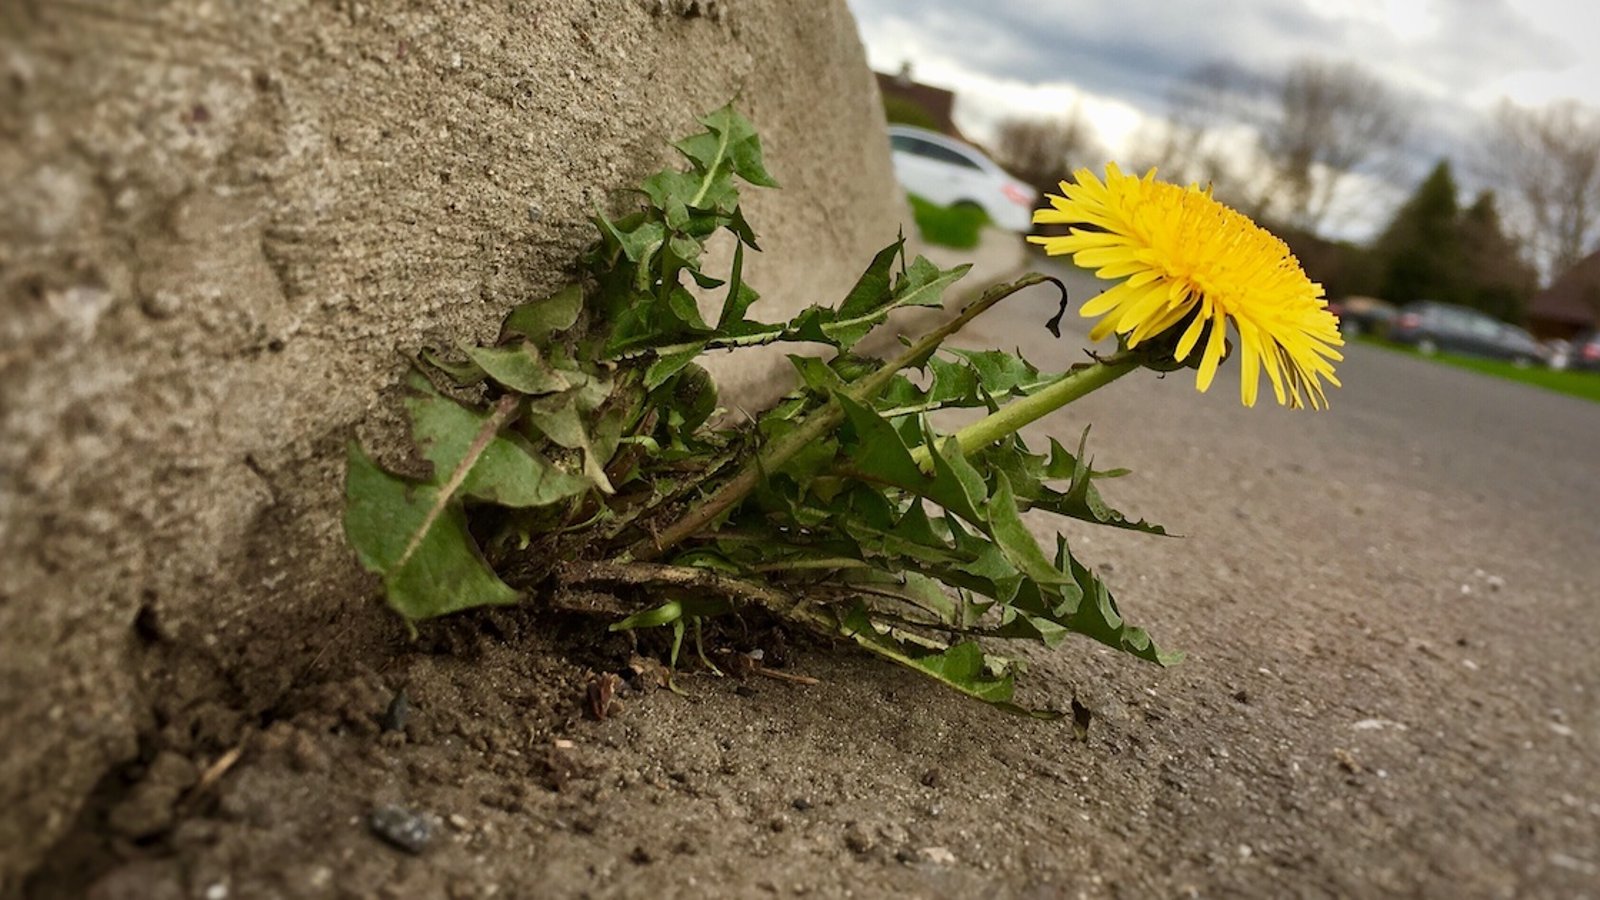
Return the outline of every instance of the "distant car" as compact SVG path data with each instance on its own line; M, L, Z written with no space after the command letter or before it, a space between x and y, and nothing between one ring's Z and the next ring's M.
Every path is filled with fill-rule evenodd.
M1568 353L1567 367L1572 370L1600 372L1600 329L1593 329L1579 334L1572 339Z
M1340 332L1349 338L1364 334L1385 335L1397 314L1397 309L1393 304L1372 297L1352 296L1328 303L1328 310L1338 318Z
M1031 214L1038 198L1037 192L1029 185L1007 172L976 148L933 131L902 125L891 125L889 129L893 163L897 178L906 191L941 206L972 205L982 208L998 227L1017 232L1027 232L1031 226Z
M1543 361L1545 349L1527 332L1469 308L1433 301L1418 301L1402 307L1390 328L1389 338L1398 343L1414 346L1422 354L1431 355L1442 350L1468 355L1508 361L1524 366Z

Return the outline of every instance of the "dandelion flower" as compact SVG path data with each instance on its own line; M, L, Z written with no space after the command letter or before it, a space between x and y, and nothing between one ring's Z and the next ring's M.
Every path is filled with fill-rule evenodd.
M1034 222L1086 224L1097 230L1075 228L1065 237L1030 237L1051 255L1072 254L1075 263L1104 279L1121 281L1081 307L1081 316L1102 317L1090 334L1094 341L1117 332L1131 348L1182 325L1173 358L1183 363L1205 338L1195 386L1206 392L1225 353L1227 324L1232 321L1242 358L1241 396L1245 406L1254 406L1263 369L1280 405L1326 407L1323 380L1338 386L1332 362L1342 359L1337 321L1327 309L1321 285L1310 281L1286 245L1242 214L1212 199L1211 191L1156 182L1154 168L1142 178L1124 174L1112 163L1103 182L1087 169L1075 171L1076 184L1062 182L1063 196L1048 196L1052 207L1035 211Z

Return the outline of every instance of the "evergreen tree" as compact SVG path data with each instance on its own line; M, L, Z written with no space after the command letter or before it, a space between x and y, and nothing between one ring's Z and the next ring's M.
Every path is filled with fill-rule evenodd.
M1482 191L1461 218L1461 240L1465 258L1467 290L1463 303L1509 322L1521 322L1527 302L1537 288L1537 272L1525 258L1517 241L1507 235L1503 228L1494 192Z
M1464 267L1466 255L1463 247L1456 185L1448 161L1440 161L1401 208L1381 237L1377 248L1383 263L1383 296L1392 302L1404 303L1420 299L1460 302L1466 294Z
M1448 161L1441 161L1405 202L1372 250L1380 272L1381 296L1395 303L1404 303L1423 298L1469 306L1509 322L1521 322L1527 302L1537 287L1537 274L1524 257L1519 243L1505 232L1493 191L1482 191L1464 212L1458 205L1456 185Z

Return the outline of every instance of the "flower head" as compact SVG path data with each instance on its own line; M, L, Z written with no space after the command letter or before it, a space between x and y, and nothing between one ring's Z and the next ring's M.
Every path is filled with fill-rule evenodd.
M1334 316L1327 310L1321 286L1310 281L1287 246L1244 215L1212 199L1211 191L1156 182L1154 168L1142 178L1124 174L1110 163L1104 183L1086 168L1074 172L1076 184L1062 182L1063 196L1048 196L1052 207L1035 211L1034 222L1094 225L1096 231L1075 227L1067 237L1029 237L1052 255L1072 254L1076 264L1107 280L1122 280L1083 306L1080 315L1101 318L1090 333L1096 341L1115 331L1131 348L1183 325L1173 356L1184 362L1205 338L1196 385L1206 392L1225 353L1227 322L1233 322L1242 358L1241 396L1246 407L1255 405L1260 373L1264 369L1280 405L1326 407L1323 380L1338 386L1332 363L1343 358L1336 347L1344 345Z

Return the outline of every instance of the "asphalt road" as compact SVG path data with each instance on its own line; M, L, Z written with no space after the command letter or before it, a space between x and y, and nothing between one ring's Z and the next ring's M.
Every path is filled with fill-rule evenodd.
M1155 692L1184 723L1171 734L1178 746L1204 745L1208 759L1130 766L1132 785L1154 776L1183 785L1184 803L1166 803L1169 819L1138 839L1124 882L1154 889L1257 894L1276 882L1289 894L1476 896L1600 896L1600 462L1600 405L1365 345L1348 346L1329 412L1283 410L1264 400L1253 410L1239 403L1237 365L1225 365L1208 395L1196 393L1192 373L1131 375L1044 423L1060 437L1094 422L1089 446L1103 464L1133 466L1135 475L1106 487L1110 499L1190 537L1153 543L1120 534L1074 537L1074 550L1102 564L1128 616L1192 656ZM1070 334L1055 342L1041 326L1054 304L1040 291L982 325L982 336L1001 346L1016 345L1040 366L1069 362L1086 342L1087 321L1069 314ZM1079 305L1102 286L1076 270L1057 266ZM1126 691L1089 689L1103 708L1126 709ZM1210 695L1236 690L1236 703L1217 705ZM1131 868L1142 855L1166 875ZM1135 714L1113 723L1152 727Z

